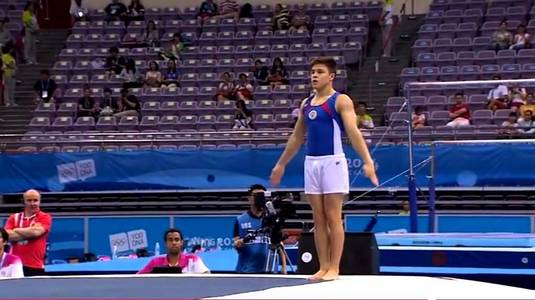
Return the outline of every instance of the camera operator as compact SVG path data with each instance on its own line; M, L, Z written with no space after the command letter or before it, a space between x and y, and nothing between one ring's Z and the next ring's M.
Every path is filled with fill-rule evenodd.
M236 273L264 273L269 272L266 267L270 249L276 249L281 261L282 267L282 273L286 275L286 260L282 246L282 242L276 245L271 245L270 235L257 231L263 227L263 217L265 208L263 204L261 205L255 201L255 195L266 193L266 188L258 183L249 187L249 200L250 206L249 210L238 216L234 228L234 245L238 253L238 262L236 268Z

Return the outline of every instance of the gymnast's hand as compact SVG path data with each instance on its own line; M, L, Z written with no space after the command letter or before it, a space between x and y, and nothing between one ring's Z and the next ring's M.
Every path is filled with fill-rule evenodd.
M377 177L373 163L365 163L362 168L364 175L369 178L373 185L374 184L376 187L379 183L378 179Z
M274 168L272 170L270 177L270 183L275 187L279 185L284 174L285 168L285 167L279 164L276 164Z

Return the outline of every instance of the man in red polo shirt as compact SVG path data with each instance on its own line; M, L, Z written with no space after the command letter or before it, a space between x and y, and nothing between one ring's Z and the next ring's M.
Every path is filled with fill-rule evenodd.
M5 228L9 235L9 240L12 241L12 254L20 257L22 261L24 273L25 276L33 276L44 275L44 262L46 251L46 244L49 232L51 227L52 219L50 215L40 210L40 204L41 196L38 191L31 189L24 193L23 197L24 201L24 208L23 212L10 215L7 221Z

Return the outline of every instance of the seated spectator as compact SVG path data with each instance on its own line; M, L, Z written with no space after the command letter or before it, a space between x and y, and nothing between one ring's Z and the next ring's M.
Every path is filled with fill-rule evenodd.
M239 4L234 0L223 0L219 2L218 9L218 13L217 18L223 19L226 18L232 18L237 20L239 16L240 8Z
M497 51L506 49L510 49L509 48L513 42L513 37L511 33L507 30L507 23L506 21L502 21L498 30L493 33L492 36L493 49Z
M298 5L296 14L292 17L290 31L305 30L309 30L310 25L311 23L310 18L306 13L306 8L304 3L299 3Z
M116 117L131 116L135 116L139 117L140 113L141 106L139 101L135 95L130 95L128 89L122 89L121 91L121 95L119 103L119 112L115 114Z
M197 18L201 23L202 25L208 19L217 15L218 9L217 5L215 4L213 0L207 0L203 1L200 7L199 14L198 12Z
M275 9L273 13L273 18L272 16L273 23L272 25L273 31L278 30L288 30L290 26L290 20L291 16L288 10L281 5L283 4L278 3L275 7Z
M404 199L403 199L401 203L401 209L399 213L397 214L400 215L405 216L409 216L410 214L410 208L409 201Z
M505 134L510 134L516 131L517 126L518 128L517 119L517 115L515 112L511 112L509 115L508 120L504 121L501 125L502 129L501 127L500 133Z
M504 109L508 107L508 102L509 91L507 86L503 83L499 83L494 89L490 90L487 98L488 102L488 109L494 111L498 109ZM493 77L493 80L501 80L501 76L497 75Z
M155 22L153 20L149 20L147 24L145 30L143 34L144 44L148 47L159 47L160 43L159 41L160 39L160 34L158 29L156 26Z
M99 116L111 116L118 112L119 110L119 106L118 102L116 98L112 97L112 91L109 87L105 87L103 91L104 95L101 101L99 106L100 110Z
M4 228L0 228L0 278L20 278L24 277L23 267L21 259L17 256L5 252L5 248L9 240L9 234Z
M533 111L531 110L525 110L522 117L519 118L517 122L517 127L518 127L517 131L520 133L527 134L531 134L535 133L535 118L533 115Z
M96 117L98 108L95 100L91 95L91 89L87 86L85 87L84 88L84 95L78 102L78 112L77 116L80 117L87 116L92 117Z
M105 21L119 21L123 19L127 15L127 11L128 11L126 6L118 0L112 0L112 2L105 7L105 12L107 16Z
M119 56L119 49L116 47L111 47L109 50L109 55L106 59L105 65L104 65L107 70L106 71L108 78L112 75L118 75L120 74L127 63L127 59L125 57Z
M72 23L80 21L89 21L88 14L89 12L87 7L83 1L81 0L71 0L71 4L69 12L71 16L72 22Z
M35 100L36 104L43 102L46 103L54 103L54 96L57 88L57 84L54 80L50 78L50 74L49 70L45 69L41 71L41 78L34 84L34 88Z
M183 236L181 231L177 229L171 228L165 232L164 237L167 253L166 255L162 255L152 258L146 266L140 270L137 274L145 274L153 272L153 269L159 267L173 268L172 267L180 268L183 273L195 273L199 274L204 273L210 273L210 270L206 267L201 258L194 254L185 254L182 252L183 242Z
M426 117L425 110L423 106L417 106L415 109L415 110L412 115L412 125L414 129L426 126Z
M142 76L138 73L136 68L135 61L131 59L126 59L127 61L125 67L124 67L119 75L124 81L123 84L123 88L138 88L143 87L143 85L144 81Z
M522 106L526 104L526 103L525 99L520 91L514 91L511 93L510 100L510 107L513 112L517 113Z
M144 20L145 8L141 2L140 0L131 0L131 2L129 6L128 5L127 17L127 21L142 21Z
M470 113L468 104L465 103L465 96L461 93L455 93L455 99L456 103L450 108L449 118L450 116L451 121L446 124L446 126L455 128L465 126L470 126Z
M177 62L173 60L169 60L167 64L167 69L165 75L164 73L164 77L162 86L167 87L176 87L180 86L179 81L180 81L181 73L177 68L176 63Z
M162 82L162 75L160 71L159 70L159 65L154 61L150 61L149 64L149 69L146 74L145 77L145 86L148 87L160 87Z
M165 52L160 55L160 58L164 60L179 60L181 51L183 50L185 46L180 33L177 33L173 34L173 39L172 39L169 47Z
M238 100L252 100L253 98L253 93L254 89L252 85L250 83L246 74L242 73L239 76L239 82L237 86L235 88L235 98Z
M233 98L233 93L235 89L235 86L233 82L229 72L225 72L222 76L222 81L219 83L217 93L215 96L215 100L220 101L229 100Z
M253 70L253 74L255 82L255 84L260 85L268 85L269 83L267 79L268 79L269 74L269 70L267 66L263 66L263 64L261 60L256 60L255 63Z
M367 104L365 103L359 103L357 107L357 127L360 129L372 129L376 126L374 126L373 118L367 112Z
M13 41L13 38L10 32L6 27L5 24L6 24L6 20L5 19L1 19L0 22L0 48L1 48L9 44L12 45Z
M288 73L280 57L276 57L273 61L273 64L271 70L269 71L269 75L267 79L269 83L273 86L287 84L289 83L288 77Z
M521 24L517 26L517 31L513 38L513 43L510 48L516 50L522 49L531 48L531 38L530 34L526 32L526 26Z
M245 101L241 100L237 100L239 101L236 101L236 110L234 120L234 126L231 128L234 130L241 130L254 129L253 122L253 115L252 111L247 108Z
M244 18L248 18L253 19L254 17L253 10L253 6L249 3L245 3L241 8L239 13L239 17L240 19Z

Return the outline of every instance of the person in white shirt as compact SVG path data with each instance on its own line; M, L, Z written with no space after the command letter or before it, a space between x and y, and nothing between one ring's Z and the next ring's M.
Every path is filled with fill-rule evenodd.
M525 110L523 116L518 119L517 124L518 129L516 130L520 133L528 134L532 134L535 133L535 119L533 116L533 111L529 110Z
M503 83L499 83L495 88L490 90L487 98L488 102L488 109L494 111L498 109L505 109L508 107L508 103L509 91L507 86ZM493 77L493 80L501 80L500 76L497 75Z
M5 248L7 244L9 238L9 234L4 228L0 228L0 278L20 278L24 277L23 268L22 262L19 257L5 252Z
M392 53L392 34L393 36L392 30L394 22L393 15L393 0L386 0L384 9L384 13L380 20L380 24L382 25L383 51L383 57L391 57Z

